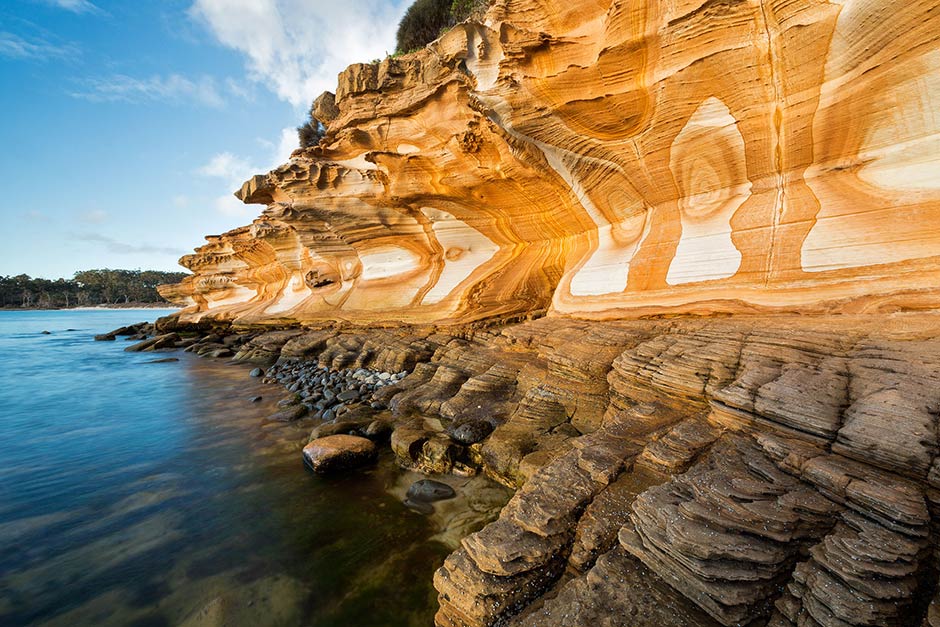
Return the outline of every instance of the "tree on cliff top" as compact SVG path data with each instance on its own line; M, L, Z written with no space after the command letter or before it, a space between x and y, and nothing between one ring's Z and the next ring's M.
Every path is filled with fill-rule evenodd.
M451 11L452 0L416 0L407 10L399 24L396 36L397 47L396 52L400 54L411 52L422 48L429 43L439 37L442 31L452 26L456 23Z
M399 24L396 36L396 54L403 54L419 50L439 37L442 33L471 16L480 17L489 4L489 0L416 0L408 9Z
M325 135L325 126L315 118L311 116L309 120L297 128L299 142L300 148L307 148L318 145L320 141Z

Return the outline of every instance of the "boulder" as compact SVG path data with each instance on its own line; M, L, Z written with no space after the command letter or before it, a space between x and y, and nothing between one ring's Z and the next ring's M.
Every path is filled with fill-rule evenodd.
M375 444L367 438L342 434L337 434L316 439L305 446L303 450L304 463L314 471L318 473L326 473L359 467L374 461L377 455L377 450Z

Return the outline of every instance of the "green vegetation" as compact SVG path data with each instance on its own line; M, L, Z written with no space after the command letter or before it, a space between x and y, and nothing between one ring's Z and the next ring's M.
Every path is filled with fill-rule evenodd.
M397 41L396 55L412 52L422 48L458 23L462 22L472 15L479 17L488 5L488 0L416 0L408 9L399 24L396 36Z
M450 12L451 0L416 0L408 9L399 24L396 36L397 52L408 52L422 48L439 36L442 30L454 25Z
M299 143L301 148L308 148L318 145L325 134L325 129L324 125L311 115L308 121L297 128Z
M189 275L183 272L173 272L130 270L95 269L76 272L73 279L59 279L53 280L30 277L24 274L16 276L0 276L0 308L54 308L134 303L165 303L156 290L157 285L168 283L177 283Z

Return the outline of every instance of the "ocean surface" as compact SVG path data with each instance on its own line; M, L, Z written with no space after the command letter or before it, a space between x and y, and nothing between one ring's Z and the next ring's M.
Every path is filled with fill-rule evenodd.
M310 427L263 423L285 391L247 376L251 366L193 357L188 353L126 353L127 341L94 342L92 336L126 324L153 319L167 312L154 310L0 312L0 625L295 625L368 627L429 626L437 604L431 575L449 550L429 538L435 533L427 519L405 508L388 490L402 475L386 456L374 469L338 478L316 477L302 466L300 451ZM155 358L179 357L178 363L152 363ZM248 398L261 394L265 400L252 404Z

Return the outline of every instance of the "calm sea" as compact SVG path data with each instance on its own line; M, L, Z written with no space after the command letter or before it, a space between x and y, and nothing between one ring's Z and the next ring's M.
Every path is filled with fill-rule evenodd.
M284 392L248 376L249 367L196 358L187 353L125 353L126 341L93 342L92 335L167 313L153 310L0 312L0 625L201 625L430 626L436 603L430 577L448 551L428 538L434 533L426 519L404 508L386 489L401 477L387 458L372 471L326 480L304 470L299 452L309 427L263 424ZM155 358L177 356L178 363L151 363ZM265 396L260 404L247 400L257 394Z

